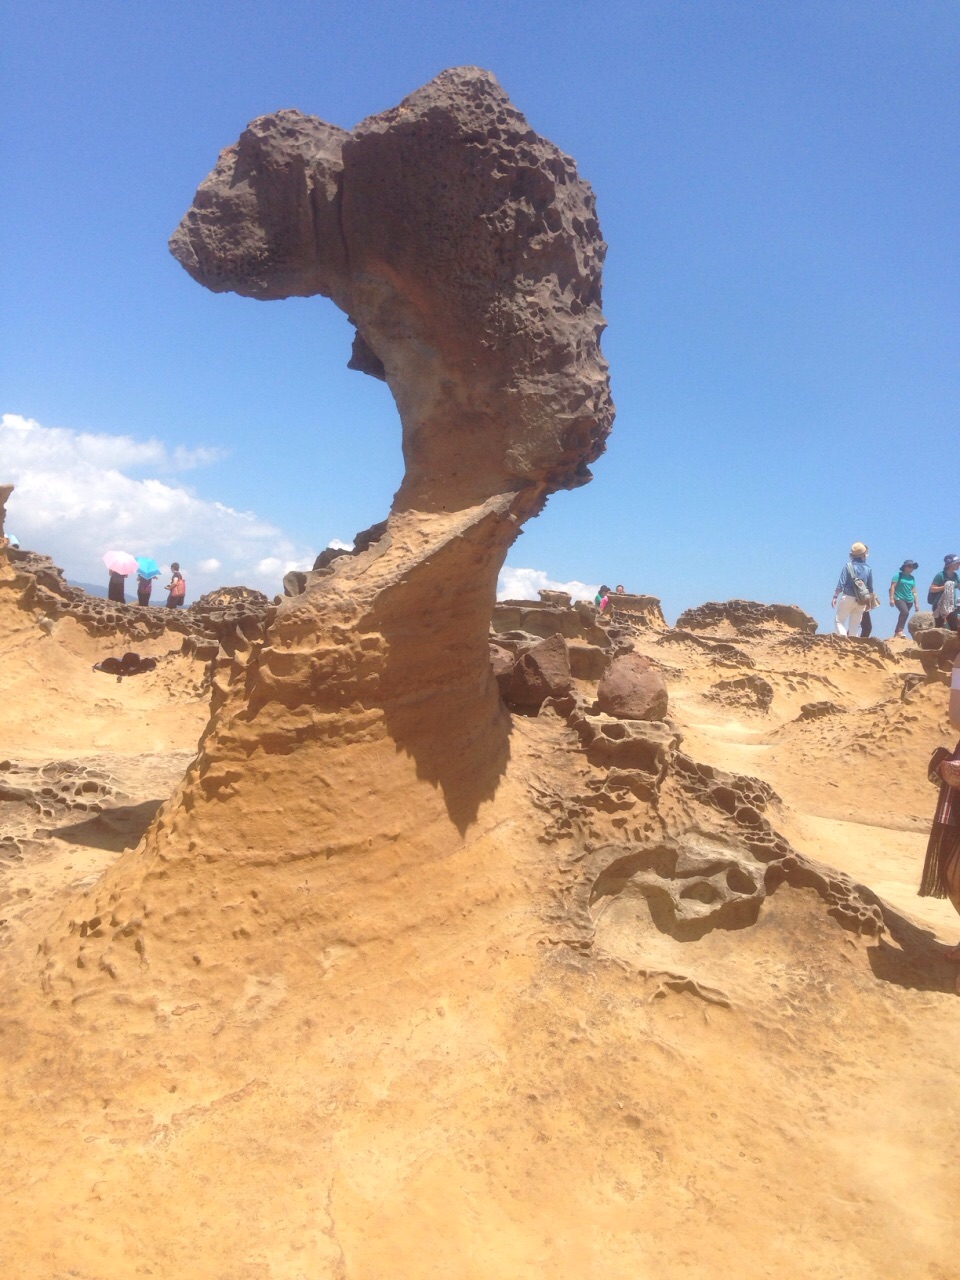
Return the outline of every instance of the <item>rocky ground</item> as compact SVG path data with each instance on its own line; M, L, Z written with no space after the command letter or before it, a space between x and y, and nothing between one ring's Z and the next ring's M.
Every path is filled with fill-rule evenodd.
M148 1275L253 1280L306 1277L697 1276L957 1276L960 1006L943 949L960 935L952 906L914 895L935 793L924 775L931 748L949 741L944 683L924 671L914 644L845 643L811 634L802 616L731 607L693 612L668 629L650 598L632 597L610 625L558 598L497 607L493 654L512 705L507 766L474 826L423 862L375 849L350 859L306 856L273 869L249 859L241 880L225 868L203 889L217 898L205 908L161 896L175 863L153 862L143 882L161 904L128 953L100 945L130 926L106 888L119 868L146 856L140 838L179 785L207 722L216 670L177 630L138 638L156 669L118 682L92 665L130 647L135 607L108 633L31 596L22 574L7 574L1 620L0 952L5 990L1 1250L9 1274L40 1280ZM634 690L601 688L618 656L635 664L643 697L669 696L665 719L637 719L601 710ZM225 633L219 663L237 661ZM73 955L72 986L57 966Z

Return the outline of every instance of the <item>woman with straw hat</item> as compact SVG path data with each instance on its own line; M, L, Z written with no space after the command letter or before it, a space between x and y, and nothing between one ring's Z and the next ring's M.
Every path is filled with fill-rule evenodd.
M845 636L856 636L859 631L864 611L873 593L872 570L866 562L868 548L863 542L854 542L850 549L850 558L842 570L832 600L832 607L836 609L835 628L837 634Z

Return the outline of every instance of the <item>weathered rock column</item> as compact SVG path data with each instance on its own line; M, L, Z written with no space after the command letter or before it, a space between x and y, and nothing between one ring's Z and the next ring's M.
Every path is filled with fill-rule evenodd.
M400 409L405 473L382 536L358 555L338 558L268 616L265 639L240 649L219 675L213 713L196 762L136 854L124 859L91 894L96 929L73 922L85 934L80 959L110 908L110 943L97 943L98 952L149 954L149 923L178 881L179 909L166 915L169 939L181 929L184 947L193 928L225 928L205 879L239 886L252 869L272 868L274 924L304 919L295 898L285 899L282 870L313 862L349 864L348 879L443 856L469 829L495 791L507 758L509 728L488 663L487 636L499 568L522 522L539 512L551 491L585 483L613 422L606 365L600 353L600 276L604 250L591 191L568 158L532 130L488 72L465 67L443 73L394 108L345 131L291 110L258 119L220 157L170 242L173 253L200 284L265 300L323 293L346 312L357 329L350 365L386 380ZM335 916L337 873L329 872L330 898L324 919Z

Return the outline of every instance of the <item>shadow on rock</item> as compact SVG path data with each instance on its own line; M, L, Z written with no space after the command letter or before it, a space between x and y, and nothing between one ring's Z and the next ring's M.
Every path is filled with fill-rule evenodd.
M481 804L494 796L509 759L510 719L503 706L489 661L488 629L494 601L495 579L501 556L492 554L489 544L501 539L496 520L485 519L408 572L401 583L385 592L374 607L375 624L386 642L386 660L382 683L385 726L398 748L414 758L418 777L440 787L449 817L462 835L476 819ZM485 562L483 572L477 573L477 561Z
M77 823L52 829L51 835L68 843L98 848L118 853L137 845L149 826L163 801L151 800L139 804L108 809L93 817Z
M890 941L884 936L868 952L871 967L875 977L908 989L956 994L958 967L946 958L947 948L937 940L930 931L923 929L881 904L884 909L884 920ZM866 898L870 892L861 886L859 891Z

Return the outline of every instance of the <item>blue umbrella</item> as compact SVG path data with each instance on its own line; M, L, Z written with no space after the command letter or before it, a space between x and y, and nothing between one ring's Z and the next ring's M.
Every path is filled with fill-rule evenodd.
M137 568L139 576L144 579L152 579L160 575L161 570L154 558L137 556L136 559Z

